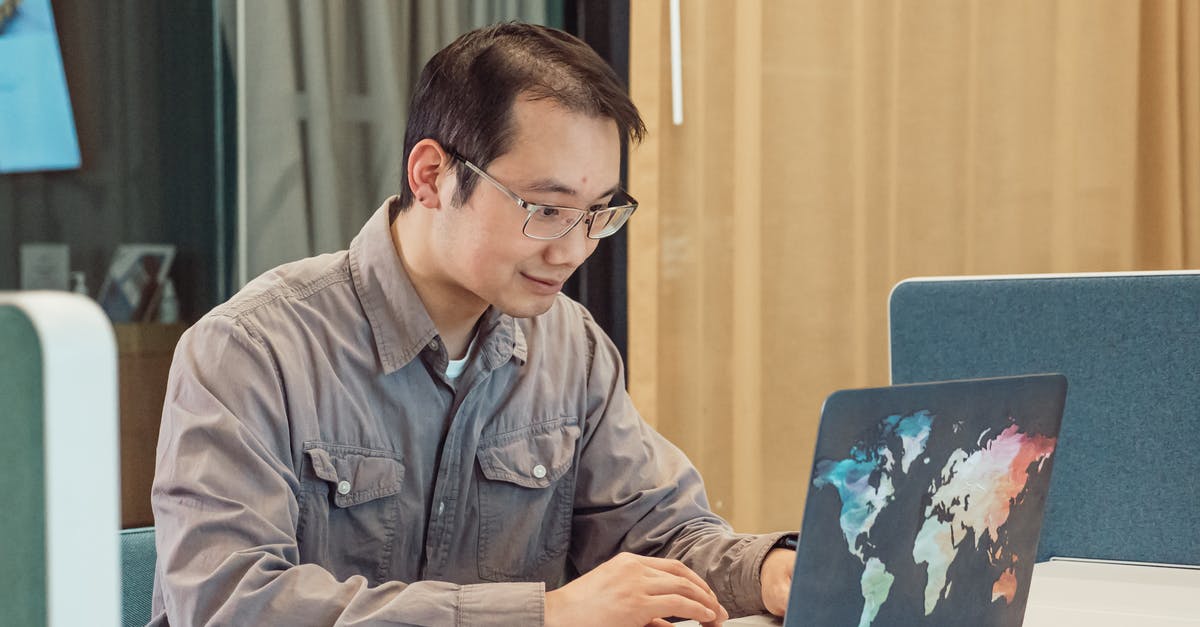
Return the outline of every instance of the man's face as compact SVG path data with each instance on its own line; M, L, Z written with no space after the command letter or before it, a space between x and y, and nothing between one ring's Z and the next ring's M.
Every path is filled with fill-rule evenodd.
M526 237L522 231L527 212L489 182L479 177L470 198L459 208L448 205L458 183L440 186L444 207L434 233L446 283L464 299L477 299L515 317L533 317L549 310L566 279L594 252L598 241L586 238L586 222L581 222L559 240L539 240ZM528 202L584 209L605 205L619 182L620 145L616 122L564 110L551 101L518 99L513 106L514 139L510 150L487 165L486 172Z

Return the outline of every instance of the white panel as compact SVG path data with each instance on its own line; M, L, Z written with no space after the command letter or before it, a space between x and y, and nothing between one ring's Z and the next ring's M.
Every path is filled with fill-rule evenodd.
M46 523L47 616L49 626L115 626L121 623L120 557L119 552L119 440L115 340L110 322L95 302L83 296L60 292L0 293L0 304L11 304L24 312L34 324L43 351L45 426L44 439Z

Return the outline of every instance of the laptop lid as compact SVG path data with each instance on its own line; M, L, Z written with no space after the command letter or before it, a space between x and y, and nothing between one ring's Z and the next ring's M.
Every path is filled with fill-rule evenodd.
M942 382L836 392L827 399L822 414L786 620L787 627L854 625L1020 626L1028 594L1066 393L1066 379L1061 375L1028 376Z

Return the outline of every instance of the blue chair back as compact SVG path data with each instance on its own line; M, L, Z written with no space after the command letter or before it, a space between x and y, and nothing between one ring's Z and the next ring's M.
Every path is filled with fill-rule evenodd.
M123 529L120 534L122 585L122 624L126 627L144 627L150 620L156 557L154 527Z

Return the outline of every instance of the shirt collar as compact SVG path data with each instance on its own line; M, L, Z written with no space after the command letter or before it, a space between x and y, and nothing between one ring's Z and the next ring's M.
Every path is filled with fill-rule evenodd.
M389 205L400 201L394 195L377 210L350 244L348 258L354 285L370 325L384 374L390 374L405 366L424 350L438 334L393 245L389 217ZM479 327L480 353L488 363L489 369L495 369L515 356L523 364L527 357L526 337L517 320L489 306Z
M519 320L502 313L494 307L489 307L479 327L479 336L483 341L480 352L489 370L494 369L514 358L524 365L527 358L526 337Z

